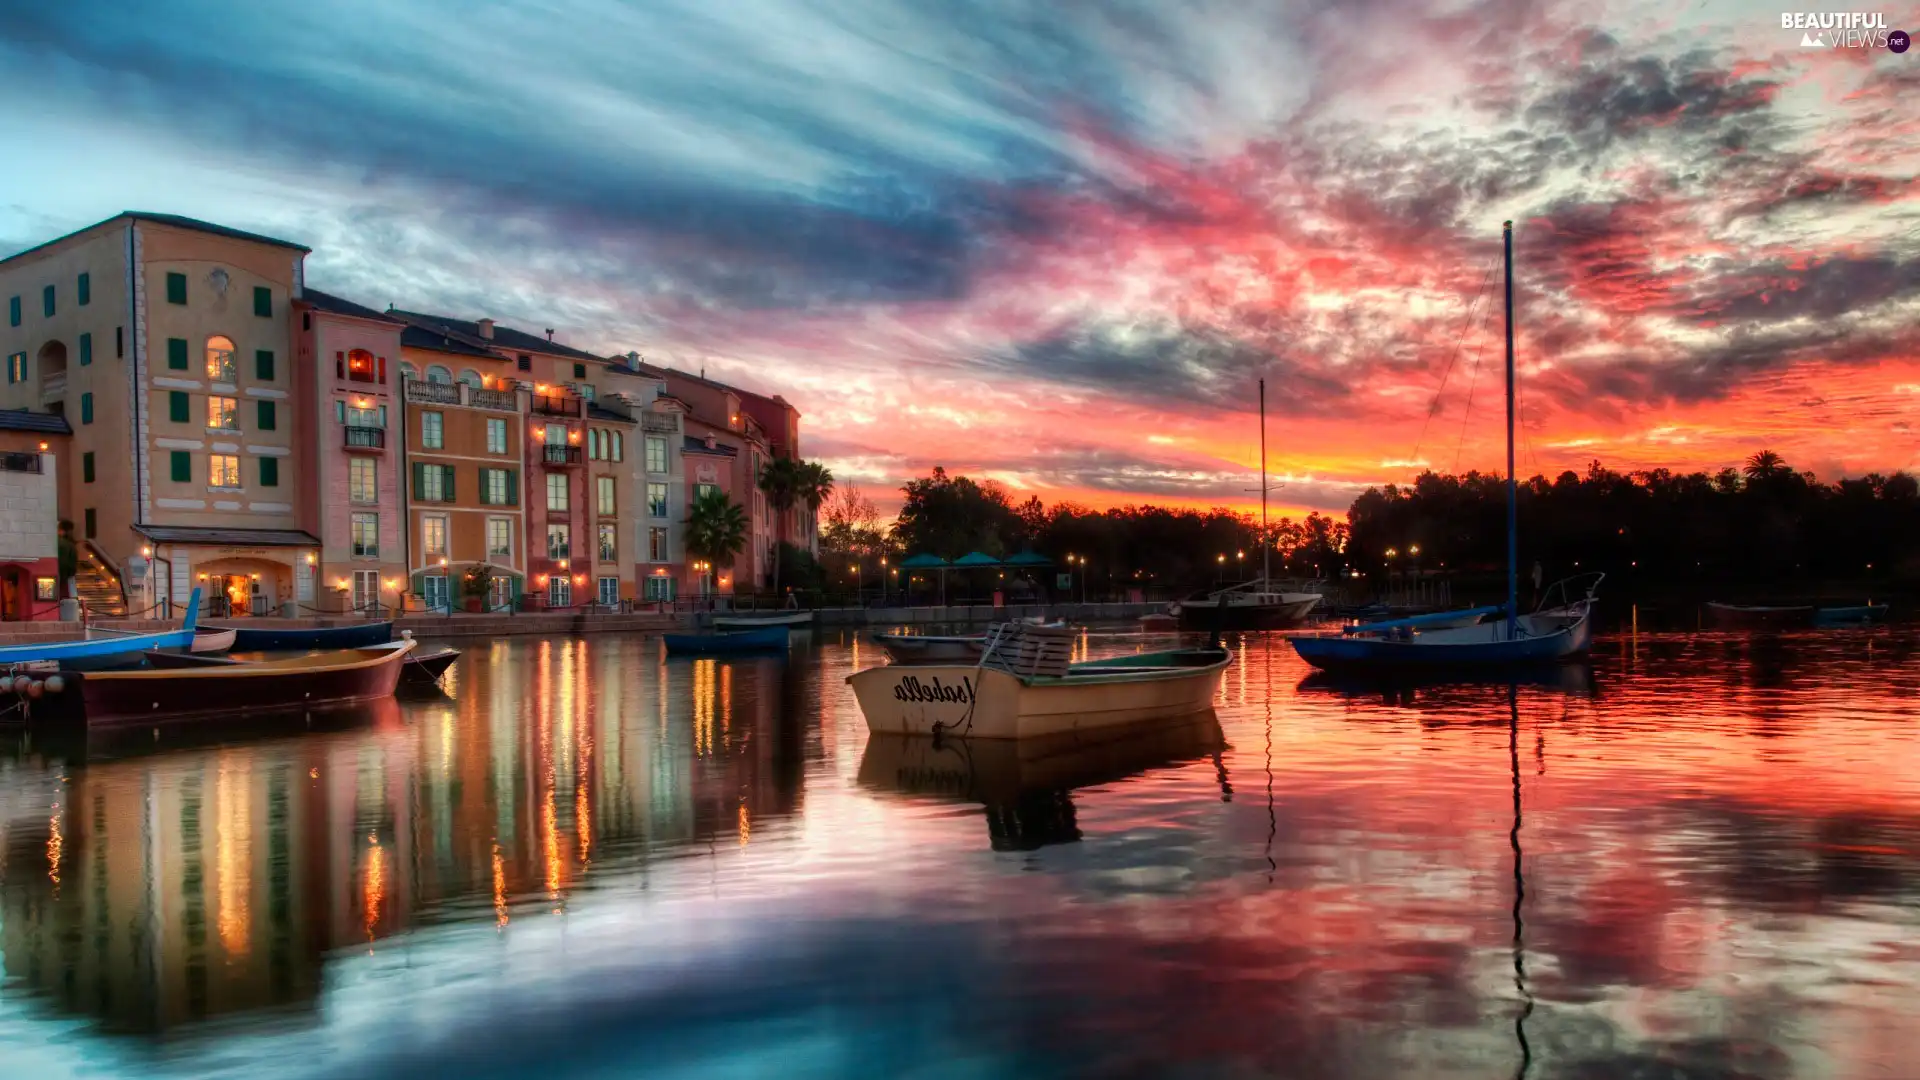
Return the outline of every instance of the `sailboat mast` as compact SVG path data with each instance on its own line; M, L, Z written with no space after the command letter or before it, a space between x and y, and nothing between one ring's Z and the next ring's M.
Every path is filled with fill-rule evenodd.
M1260 428L1261 507L1261 529L1260 538L1262 557L1262 589L1271 589L1271 584L1268 527L1268 486L1266 468L1266 451L1264 399L1264 377L1258 381L1258 392Z
M1506 640L1515 640L1517 608L1517 489L1515 475L1515 383L1512 224L1510 220L1503 223L1505 278L1505 319L1507 422L1507 585Z

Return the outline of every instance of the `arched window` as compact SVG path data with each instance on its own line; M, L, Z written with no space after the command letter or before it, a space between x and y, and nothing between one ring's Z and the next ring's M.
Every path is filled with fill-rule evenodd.
M217 335L209 338L206 345L206 372L209 379L215 382L232 383L236 381L235 348L234 343L226 337Z
M462 371L457 380L474 389L482 389L484 384L483 380L479 373L470 368Z
M426 381L432 383L450 385L453 380L450 370L444 366L436 364L429 366L426 370Z
M404 361L400 366L403 379L417 381L419 377L418 369L410 363Z
M348 352L346 377L351 381L366 382L376 382L376 359L372 353L363 349L353 349Z

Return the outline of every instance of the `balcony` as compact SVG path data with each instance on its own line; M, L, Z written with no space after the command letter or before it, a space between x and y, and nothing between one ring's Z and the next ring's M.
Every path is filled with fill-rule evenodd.
M405 382L405 398L410 402L456 405L461 403L459 386L451 383L435 383L409 379Z
M469 388L469 404L475 407L510 412L518 412L517 395L513 390L497 390L477 388Z
M679 420L677 414L667 414L647 413L642 416L641 422L643 432L654 434L670 434L677 433L680 429Z
M30 452L0 452L0 471L38 474L43 472L42 454Z
M384 450L386 446L386 432L382 427L350 426L344 427L344 448L351 450Z
M533 413L555 416L577 418L582 415L582 400L576 397L543 395L533 397L532 408Z
M63 371L44 373L41 380L41 388L39 398L41 404L48 404L65 399L67 384L67 374Z
M560 467L581 465L583 461L583 452L581 447L577 445L546 444L542 447L544 463L548 466Z

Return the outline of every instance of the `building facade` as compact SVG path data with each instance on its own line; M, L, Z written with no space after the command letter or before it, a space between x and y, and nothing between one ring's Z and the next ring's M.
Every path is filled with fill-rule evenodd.
M61 522L68 520L59 468L71 432L63 416L42 412L0 411L0 619L11 621L57 619L63 592L59 589L58 538Z

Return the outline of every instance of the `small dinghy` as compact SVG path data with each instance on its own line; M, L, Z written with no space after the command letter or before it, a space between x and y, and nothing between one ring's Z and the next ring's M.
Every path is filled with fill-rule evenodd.
M1709 602L1704 605L1708 620L1716 628L1736 630L1778 629L1811 626L1815 620L1815 608L1811 605L1737 605L1718 602Z
M664 635L665 648L669 655L704 655L768 651L783 651L787 649L789 633L786 625L779 625L755 629L729 632Z
M716 615L713 620L714 627L719 630L750 630L776 627L784 629L796 629L810 626L814 618L813 611L790 611L781 613Z

